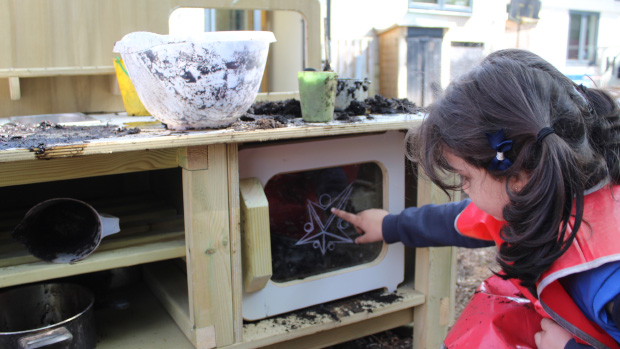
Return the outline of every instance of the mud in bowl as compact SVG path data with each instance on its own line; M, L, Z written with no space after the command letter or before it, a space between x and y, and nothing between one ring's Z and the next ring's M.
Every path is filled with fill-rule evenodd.
M118 218L103 214L99 214L92 206L79 200L67 198L56 198L39 203L29 210L23 219L12 233L13 237L25 245L29 252L36 257L45 261L56 263L73 263L85 258L95 251L104 237L120 231Z
M337 84L337 73L331 72L304 71L298 73L298 78L300 98L302 115L302 119L307 122L328 122L333 120L334 107L335 103L335 95Z
M134 32L126 35L114 46L114 52L120 53L131 81L139 98L151 115L163 123L171 130L180 130L228 127L247 111L257 96L265 67L270 43L276 40L272 32L256 31L217 31L183 35L162 35L146 32Z

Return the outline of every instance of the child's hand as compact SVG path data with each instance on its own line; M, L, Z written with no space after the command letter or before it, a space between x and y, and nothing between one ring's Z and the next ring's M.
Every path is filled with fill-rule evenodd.
M542 318L541 325L542 331L535 334L535 343L539 349L552 349L556 348L561 349L565 348L568 341L574 337L571 334L552 320L546 318Z
M368 243L380 241L383 241L382 228L382 224L384 217L389 214L387 211L378 209L371 209L363 211L357 214L353 214L348 212L332 208L331 212L337 216L350 223L354 226L357 232L362 235L355 240L356 243Z

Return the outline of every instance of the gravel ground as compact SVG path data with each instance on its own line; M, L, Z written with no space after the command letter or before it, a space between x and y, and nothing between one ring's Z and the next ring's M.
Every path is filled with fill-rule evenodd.
M476 249L457 248L458 263L455 308L455 318L456 320L469 301L477 287L487 278L492 275L491 270L498 271L499 267L495 260L496 252L496 247L490 247L486 248Z

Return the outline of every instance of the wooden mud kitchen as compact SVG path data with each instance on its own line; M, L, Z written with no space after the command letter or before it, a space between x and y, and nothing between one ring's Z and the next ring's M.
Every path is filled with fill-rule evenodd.
M310 183L320 176L336 176L358 182L326 194L319 190L280 211L311 216L297 223L303 234L293 237L295 248L308 248L314 257L298 256L297 264L321 264L312 259L355 246L346 234L326 243L325 236L352 229L339 222L333 231L323 228L320 212L344 197L342 205L377 205L397 214L399 207L445 202L448 198L417 174L405 156L404 134L422 121L422 113L380 114L309 124L298 119L282 125L267 117L269 127L261 127L256 120L240 120L227 128L173 131L152 116L129 116L125 111L113 63L112 46L128 32L167 33L170 13L179 7L296 11L305 19L305 59L309 66L320 66L320 1L246 0L129 0L0 0L0 136L0 304L18 303L10 291L34 285L78 284L93 292L92 300L83 303L94 309L92 343L101 348L322 348L413 323L413 348L439 348L453 319L456 253L450 248L408 248L379 244L375 254L359 249L343 265L276 280L275 253L287 253L269 247L270 221L274 219L273 188L286 199L295 189L280 174L298 174ZM72 227L69 217L84 209L92 218L91 250L77 258L57 253L71 262L54 263L24 238L16 238L15 227L35 217L35 206L62 197L74 204L61 223ZM67 334L68 323L53 329L54 337L36 333L30 338L13 338L15 332L0 328L0 344L5 335L23 347L44 347L80 339L80 334ZM377 271L402 270L396 285L371 286L365 279L375 279ZM44 293L71 299L60 303L76 303L81 290L45 288ZM260 93L256 101L280 101L299 97L298 93ZM320 224L323 241L306 239ZM267 301L251 299L272 291L276 300ZM45 248L58 243L39 234ZM47 304L43 318L57 310ZM277 177L283 181L272 186L266 183ZM359 256L367 261L349 263ZM26 316L26 308L13 317Z

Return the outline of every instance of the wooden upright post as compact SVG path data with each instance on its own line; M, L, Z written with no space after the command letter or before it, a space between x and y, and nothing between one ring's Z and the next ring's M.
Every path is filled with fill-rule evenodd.
M183 179L184 211L190 323L195 334L197 348L222 347L234 343L233 298L231 272L231 256L228 172L228 156L226 144L190 147L179 151L179 164L183 169Z
M231 253L232 299L234 341L238 343L243 341L242 295L243 297L242 274L242 258L240 216L239 178L238 157L238 147L237 143L227 144L228 164L228 183L229 205Z
M448 332L448 328L454 318L454 307L456 276L456 249L449 247L416 248L415 286L416 290L426 295L426 300L424 304L414 309L414 326L413 349L433 349L440 348ZM448 202L449 198L437 187L430 182L423 174L418 173L418 206L431 203L437 204Z

